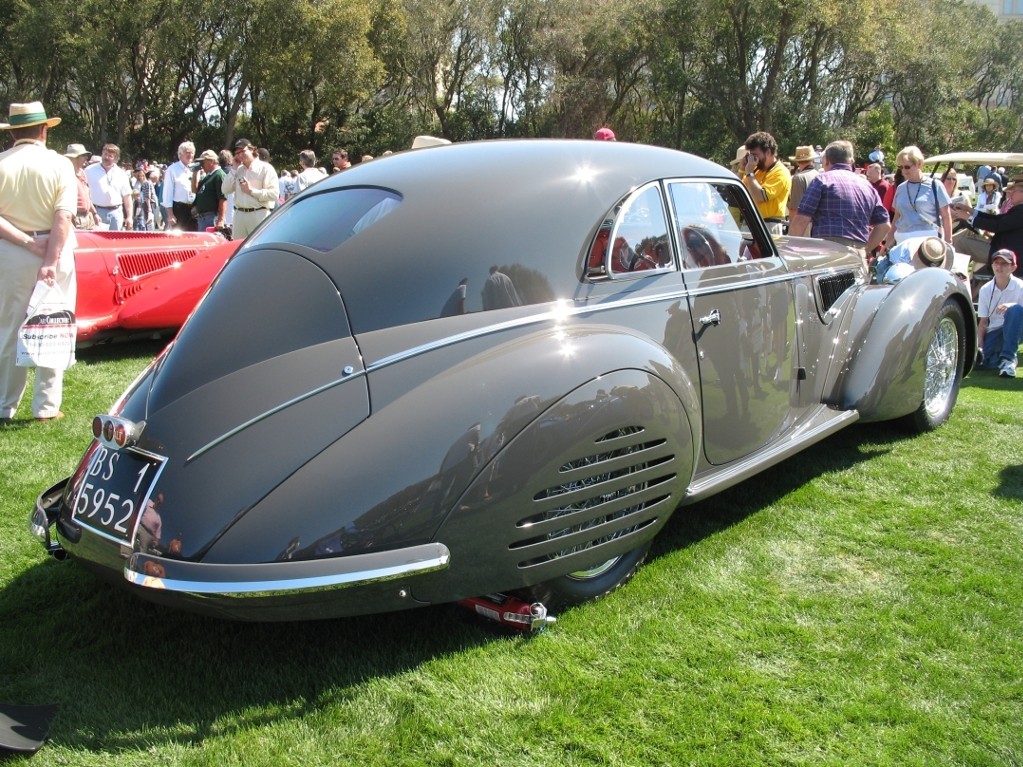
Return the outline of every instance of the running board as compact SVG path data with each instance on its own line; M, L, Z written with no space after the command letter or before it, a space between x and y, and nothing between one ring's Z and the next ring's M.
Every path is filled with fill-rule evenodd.
M809 446L826 438L858 420L861 414L856 410L836 410L822 405L816 415L800 428L788 435L786 439L770 445L723 468L716 467L705 476L694 480L689 487L682 504L694 503L740 482L800 452Z

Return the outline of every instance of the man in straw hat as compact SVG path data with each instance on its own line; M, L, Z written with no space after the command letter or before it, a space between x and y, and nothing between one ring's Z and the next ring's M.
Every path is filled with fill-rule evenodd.
M92 155L82 144L74 143L68 145L64 155L72 162L76 175L78 194L78 202L74 222L75 228L85 230L94 229L99 221L98 213L92 201L89 184L85 171L85 167Z
M27 369L16 365L17 333L24 320L33 289L38 281L59 286L73 305L76 297L73 221L77 208L78 189L73 166L67 158L45 147L48 129L60 123L60 118L47 116L42 103L36 102L10 104L8 123L0 123L0 130L9 131L15 145L0 155L0 324L0 421L11 423L27 384ZM36 371L32 411L37 421L63 418L61 411L63 371L38 367Z
M791 220L797 209L802 196L810 182L819 175L816 166L817 154L811 145L797 147L795 155L788 158L796 165L796 171L792 176L790 193L788 203L789 219Z
M970 228L993 233L986 264L974 274L989 278L992 273L991 258L996 251L1007 249L1017 254L1023 253L1023 176L1018 176L1004 188L1004 196L1013 206L1004 213L998 214L988 213L972 207L965 203L954 203L951 211L953 218L966 221ZM1015 276L1023 279L1023 273L1018 262L1015 269Z

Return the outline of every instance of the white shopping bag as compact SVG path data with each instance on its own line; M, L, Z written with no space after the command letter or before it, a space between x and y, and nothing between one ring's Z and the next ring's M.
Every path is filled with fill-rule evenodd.
M75 363L76 323L74 308L59 286L39 281L36 285L30 300L25 321L19 330L17 342L17 365L24 367L37 367L64 370Z

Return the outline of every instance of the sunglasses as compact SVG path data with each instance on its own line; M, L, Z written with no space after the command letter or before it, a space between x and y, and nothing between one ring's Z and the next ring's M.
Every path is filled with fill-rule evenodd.
M900 166L902 170L906 170L911 169L916 166L911 164L909 165L902 165Z

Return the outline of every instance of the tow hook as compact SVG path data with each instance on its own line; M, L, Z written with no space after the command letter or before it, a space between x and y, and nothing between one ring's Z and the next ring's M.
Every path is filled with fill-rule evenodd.
M534 634L540 632L548 625L556 622L556 618L548 613L547 609L541 602L527 602L512 596L499 593L459 600L458 604L484 617L508 627L525 633Z

